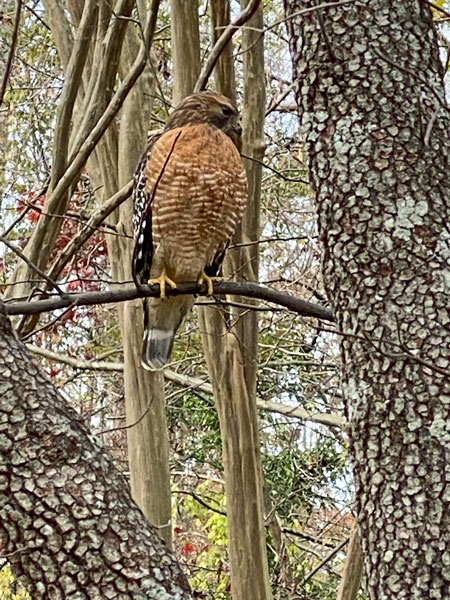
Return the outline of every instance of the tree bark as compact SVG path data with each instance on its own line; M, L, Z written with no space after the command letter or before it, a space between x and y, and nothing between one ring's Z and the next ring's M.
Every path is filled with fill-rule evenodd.
M228 528L232 595L234 599L247 598L266 600L272 598L268 568L264 514L263 486L256 405L256 381L258 326L256 312L237 309L232 316L235 326L230 330L230 321L225 313L217 310L202 309L198 311L208 369L211 379L220 422L222 440L226 495L228 510ZM262 158L265 93L262 40L256 41L257 34L252 28L261 26L263 17L261 6L243 31L244 55L244 84L243 147L247 155ZM245 239L256 240L259 236L259 221L261 169L255 162L245 161L249 183L249 202L243 222L233 239L237 243ZM258 280L257 253L250 253L247 246L229 252L224 269L225 273L242 280ZM235 98L235 82L229 79L233 72L232 66L224 64L226 59L232 60L232 45L228 43L214 73L218 90ZM213 23L216 29L229 24L229 3L217 0L212 5ZM242 2L243 9L248 2Z
M337 600L356 600L359 591L361 587L363 567L363 560L359 528L356 522L352 529L343 571L337 597Z
M144 326L143 304L140 299L117 306L123 342L124 362L124 380L127 424L132 426L127 430L130 483L133 497L152 524L157 525L160 536L171 546L172 542L170 473L169 462L169 441L165 408L164 379L162 374L144 370L141 364L141 348ZM118 144L118 182L119 188L131 179L141 154L145 148L153 102L143 100L156 85L148 68L137 82L124 103ZM112 240L109 250L113 279L120 281L132 280L131 260L134 243L132 239L120 237ZM137 53L139 44L134 30L130 30L126 36L121 58L120 71L126 74L129 70ZM114 222L121 230L133 236L132 218L133 212L133 202L131 198L123 204L115 214Z
M24 345L15 337L3 307L0 303L0 388L2 395L0 433L0 540L2 556L8 559L15 574L28 588L33 598L76 599L132 598L141 599L187 600L192 598L187 581L171 553L131 499L126 479L115 469L112 459L88 430L80 417L58 393L55 388L33 363Z
M199 5L198 0L171 0L171 38L173 70L172 105L175 106L188 94L192 92L200 72L200 45L199 22Z
M323 252L323 274L327 292L334 305L341 343L343 386L350 419L351 450L357 493L357 506L369 598L373 600L447 598L450 585L450 433L450 317L450 246L449 113L444 100L443 74L429 4L412 0L366 0L322 10L309 1L284 1L304 137L308 152L311 178L316 193ZM314 12L295 14L315 6Z

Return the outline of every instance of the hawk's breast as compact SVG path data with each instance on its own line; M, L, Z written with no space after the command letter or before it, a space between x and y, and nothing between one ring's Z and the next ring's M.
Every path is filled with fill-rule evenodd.
M155 250L163 259L166 269L179 280L196 278L202 270L226 244L233 234L243 214L247 198L247 182L244 168L238 151L229 137L216 127L203 124L195 124L169 130L159 138L152 149L151 156L146 167L147 193L153 195L152 210L152 233Z

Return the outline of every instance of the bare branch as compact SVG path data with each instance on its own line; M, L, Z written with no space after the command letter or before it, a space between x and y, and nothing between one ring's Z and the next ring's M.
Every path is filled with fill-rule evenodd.
M326 426L346 428L346 420L338 414L329 413L311 412L299 407L294 407L283 404L279 402L267 401L257 397L256 403L258 409L276 413L290 417L321 424ZM30 344L27 344L27 348L34 354L38 355L50 360L68 365L75 369L84 370L91 370L111 372L122 372L124 368L123 362L115 362L92 360L82 360ZM209 396L213 395L212 385L205 380L199 377L188 376L166 368L163 373L166 380L183 387L197 390L203 392Z
M306 421L310 421L324 425L333 427L346 428L346 420L341 416L337 414L315 412L311 412L299 407L293 407L282 404L278 402L272 402L259 399L257 401L257 407L260 409L281 414L290 417L294 417Z
M131 180L121 189L103 204L100 209L95 212L81 230L63 250L50 270L49 277L56 280L64 267L93 234L98 226L131 195L133 186L133 181Z
M336 547L321 561L319 565L318 565L300 582L300 587L303 587L310 579L338 553L348 542L350 538L346 538Z
M20 259L24 261L28 266L33 271L45 280L49 285L51 289L55 289L62 296L64 296L64 291L59 287L57 283L48 276L36 265L14 244L9 241L4 237L0 237L0 241L17 255Z
M74 294L66 294L60 298L53 298L31 302L10 302L4 305L9 315L26 314L37 314L71 306L90 306L98 304L114 303L146 297L158 297L160 293L159 285L149 285L138 288L134 287L124 289ZM273 289L268 288L260 284L251 282L242 282L223 281L214 283L214 294L220 295L229 294L238 295L263 300L281 305L302 316L315 318L330 321L334 321L333 313L330 309ZM196 282L178 283L175 290L167 290L167 295L193 294L206 295L206 286L199 286Z

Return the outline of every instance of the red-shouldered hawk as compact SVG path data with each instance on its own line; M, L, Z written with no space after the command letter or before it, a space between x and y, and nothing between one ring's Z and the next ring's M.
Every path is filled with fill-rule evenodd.
M133 257L133 275L136 283L160 283L161 297L144 299L145 327L142 355L143 367L153 370L162 368L169 360L175 334L185 315L191 310L194 300L193 296L187 295L166 298L165 291L167 286L174 288L177 282L194 281L208 284L208 294L212 293L212 277L218 275L225 251L243 213L247 198L247 179L239 153L231 138L241 134L237 111L229 99L219 93L207 91L187 96L172 112L163 131L151 137L148 147L136 171L134 195L135 209L134 222L136 241Z

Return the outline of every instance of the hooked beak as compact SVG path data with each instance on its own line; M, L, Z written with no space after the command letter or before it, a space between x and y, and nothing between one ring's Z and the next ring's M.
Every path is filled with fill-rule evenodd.
M242 134L242 128L240 124L241 123L235 123L231 129L231 131L240 137Z

